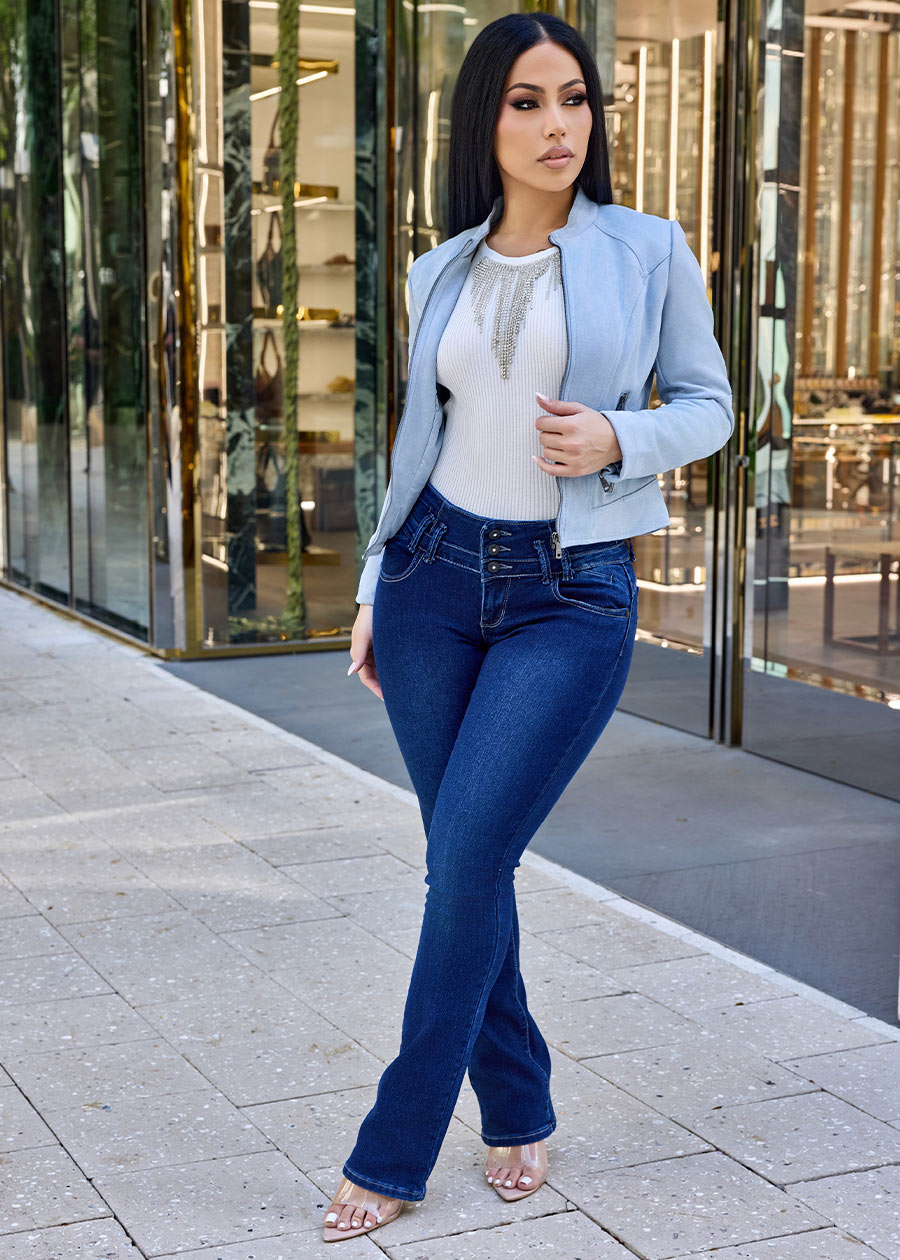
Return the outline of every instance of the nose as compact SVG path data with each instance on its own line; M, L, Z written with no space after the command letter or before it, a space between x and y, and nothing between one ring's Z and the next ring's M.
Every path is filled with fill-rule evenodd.
M557 114L556 118L548 125L547 134L562 137L565 133L565 126L564 119L562 114Z

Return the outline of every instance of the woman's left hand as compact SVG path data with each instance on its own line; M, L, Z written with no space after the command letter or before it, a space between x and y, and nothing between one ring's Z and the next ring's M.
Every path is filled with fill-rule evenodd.
M622 459L622 453L613 426L605 415L580 403L546 398L541 394L536 394L540 405L551 414L539 416L535 422L536 428L540 431L544 457L532 456L539 467L556 476L578 476L598 472L608 464Z

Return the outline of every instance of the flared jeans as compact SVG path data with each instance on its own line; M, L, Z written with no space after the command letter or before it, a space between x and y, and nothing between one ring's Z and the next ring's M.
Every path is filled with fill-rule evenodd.
M398 534L385 545L373 607L373 650L387 714L419 802L427 840L424 915L403 1016L399 1051L381 1075L375 1098L342 1171L355 1184L394 1198L422 1200L467 1071L480 1108L482 1141L489 1146L523 1144L546 1138L557 1125L550 1094L550 1055L529 1008L520 965L514 874L524 850L603 731L621 697L633 654L638 596L631 539L570 546L556 556L553 519L514 521L477 516L452 504L427 482Z

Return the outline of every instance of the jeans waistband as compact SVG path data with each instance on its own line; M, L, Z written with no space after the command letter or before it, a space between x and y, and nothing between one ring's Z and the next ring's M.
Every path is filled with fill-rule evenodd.
M552 536L556 523L555 519L514 520L476 515L450 502L430 482L426 483L408 515L401 532L411 549L424 548L428 559L447 558L469 567L483 569L485 576L505 577L512 573L540 575L548 571L565 574L599 561L620 562L635 558L631 539L606 540L562 548L562 556L557 558Z

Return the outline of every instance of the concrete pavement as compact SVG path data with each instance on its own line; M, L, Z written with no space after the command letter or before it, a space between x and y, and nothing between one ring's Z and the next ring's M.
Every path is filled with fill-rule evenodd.
M156 661L7 591L0 591L0 1254L6 1260L113 1260L176 1255L194 1260L299 1260L336 1253L320 1240L321 1218L384 1065L394 1055L424 896L424 835L412 794L167 673ZM477 1103L466 1082L425 1199L369 1237L342 1242L338 1257L387 1255L397 1260L519 1260L537 1251L566 1260L716 1256L716 1260L900 1260L900 1027L884 1023L529 852L517 874L523 965L531 1005L552 1047L557 1132L549 1139L549 1183L530 1198L507 1205L484 1183Z

